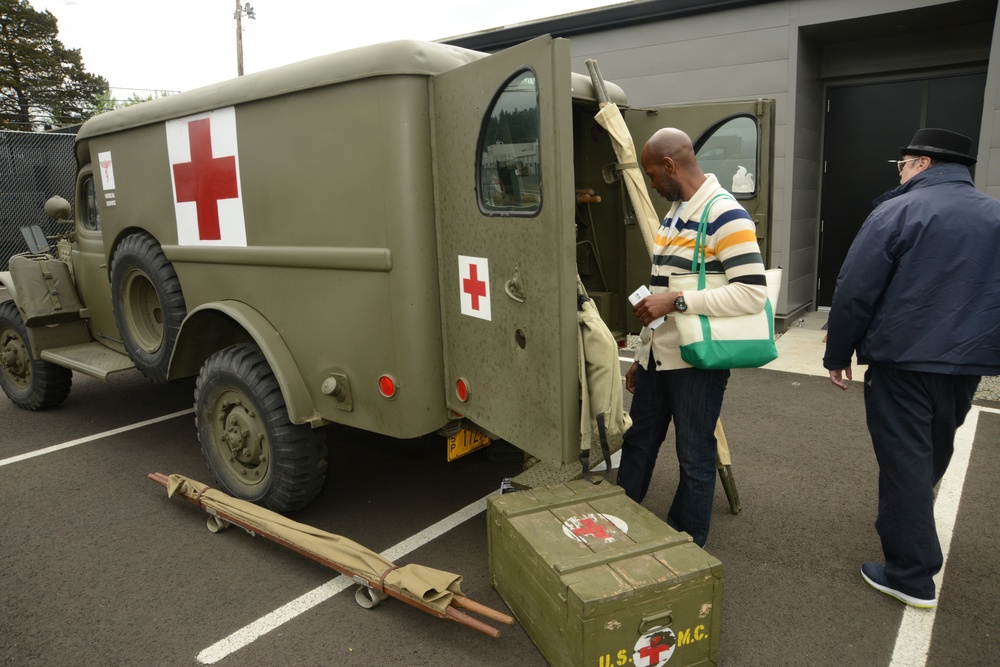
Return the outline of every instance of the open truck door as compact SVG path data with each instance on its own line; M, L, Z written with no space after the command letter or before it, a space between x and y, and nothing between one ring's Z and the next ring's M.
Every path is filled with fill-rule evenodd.
M438 249L447 406L485 430L542 459L557 463L574 461L579 453L579 394L577 356L576 273L573 165L570 53L568 41L541 37L437 76L432 80Z
M622 114L631 134L638 154L648 139L661 127L675 127L686 132L692 139L699 164L705 173L714 173L723 187L730 191L751 216L756 224L756 235L766 267L770 268L773 182L774 99L755 99L739 101L655 107L631 107L622 109ZM638 226L627 227L626 240L627 253L626 287L648 283L650 267L647 254ZM669 209L671 203L651 191L650 198L661 220ZM629 315L630 331L638 332L638 321Z

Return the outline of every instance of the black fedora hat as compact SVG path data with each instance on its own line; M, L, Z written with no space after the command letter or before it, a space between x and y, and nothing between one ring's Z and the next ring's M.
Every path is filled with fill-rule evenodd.
M976 163L976 158L971 157L972 141L969 137L949 130L937 128L921 128L914 134L909 146L899 148L901 156L910 155L926 156L944 161L971 165Z

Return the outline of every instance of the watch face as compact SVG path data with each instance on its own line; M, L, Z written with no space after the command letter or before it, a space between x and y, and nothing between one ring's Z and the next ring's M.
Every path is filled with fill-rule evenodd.
M682 296L678 296L675 300L674 304L675 310L681 312L686 311L687 307L685 300Z

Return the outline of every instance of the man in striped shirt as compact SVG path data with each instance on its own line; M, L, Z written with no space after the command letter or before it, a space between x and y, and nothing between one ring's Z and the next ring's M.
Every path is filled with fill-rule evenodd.
M649 324L676 311L717 316L729 316L759 312L766 303L765 273L752 219L732 196L719 199L711 206L706 244L706 271L725 272L730 284L722 288L683 293L670 290L669 275L691 271L695 238L704 207L714 195L726 193L714 175L706 175L698 165L690 138L680 130L665 127L654 134L642 149L641 162L654 190L673 204L656 235L649 295L633 308L643 327L635 361L625 376L626 389L634 394L630 410L632 425L624 437L617 482L634 501L641 502L646 495L658 453L670 423L674 422L680 478L666 521L675 529L689 533L699 546L704 546L708 536L715 485L717 443L714 434L730 372L726 370L700 370L681 360L676 327L671 318L651 331Z

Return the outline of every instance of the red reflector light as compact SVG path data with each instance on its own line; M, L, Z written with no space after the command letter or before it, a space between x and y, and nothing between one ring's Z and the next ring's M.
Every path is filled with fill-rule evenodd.
M469 390L468 386L466 382L463 378L459 378L456 383L456 392L458 399L462 402L467 402L469 395Z
M378 383L379 390L382 395L387 398L392 398L396 395L397 387L395 381L391 376L384 375L379 378Z

